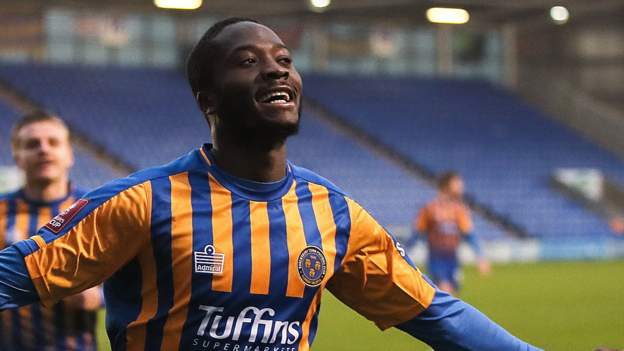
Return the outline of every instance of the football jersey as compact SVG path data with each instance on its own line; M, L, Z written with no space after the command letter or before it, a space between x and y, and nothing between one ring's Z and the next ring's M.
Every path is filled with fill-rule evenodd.
M461 201L437 198L426 205L419 213L416 220L416 227L419 232L426 234L430 253L433 255L454 256L463 236L469 234L472 229L472 223L469 210Z
M46 307L38 304L0 312L0 350L95 350L95 312L72 308L61 302ZM47 202L35 201L27 198L22 190L0 196L0 249L17 242L26 239L38 229L83 195L82 191L74 190L66 197L57 201Z
M107 306L107 329L113 350L147 350L308 351L316 334L321 296L325 287L346 304L384 329L412 319L432 304L435 289L408 260L399 244L359 205L331 183L310 171L288 163L286 178L276 183L257 183L234 178L216 167L210 153L210 145L205 145L167 165L143 171L110 183L86 195L48 223L33 237L14 246L23 254L28 273L42 303L52 307L60 297L76 293L106 280L104 289Z

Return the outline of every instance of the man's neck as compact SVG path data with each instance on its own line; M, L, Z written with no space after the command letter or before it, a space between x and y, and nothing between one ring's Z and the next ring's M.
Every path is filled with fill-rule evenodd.
M438 199L441 201L446 201L450 202L457 201L458 199L458 198L449 194L445 192L439 192L438 195Z
M286 175L286 145L284 141L267 150L265 149L248 145L236 145L225 142L216 143L216 139L212 150L217 166L227 173L236 177L248 180L260 182L274 182L283 179Z
M43 181L27 180L26 184L24 187L24 193L27 198L32 200L44 202L50 202L64 198L69 194L69 183L67 179L63 178L55 181Z

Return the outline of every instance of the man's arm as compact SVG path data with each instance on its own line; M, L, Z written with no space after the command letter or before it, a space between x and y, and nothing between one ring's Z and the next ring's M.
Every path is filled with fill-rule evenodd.
M94 311L104 307L103 291L101 286L97 286L83 291L81 293L64 298L63 301L69 306L75 309L80 309L90 311Z
M491 271L491 266L484 253L479 239L473 232L472 234L473 226L470 210L466 206L461 206L458 211L458 225L462 233L463 239L471 248L476 255L479 272L483 275L488 275Z
M470 233L463 235L463 238L472 249L476 256L478 269L481 275L486 275L490 274L491 270L490 262L486 257L481 246L480 241L475 234Z
M405 243L405 247L407 248L411 248L419 242L419 241L424 240L425 234L423 234L417 231L413 230L411 233L410 237L408 239Z
M0 252L0 287L0 310L16 307L32 303L38 300L38 296L24 263L23 257L19 251L14 247L10 247ZM101 286L97 286L86 290L78 294L70 296L64 299L65 303L72 308L90 310L96 310L103 307L103 299Z
M348 200L351 222L351 227L348 248L341 268L328 283L329 290L347 305L375 323L382 330L395 326L439 350L450 351L534 351L538 349L516 338L474 308L458 299L438 290L433 283L420 272L403 252L397 249L398 243L365 211L353 201Z
M27 240L21 241L0 252L0 309L12 308L31 303L39 300L44 306L51 306L60 300L79 293L99 284L132 259L150 238L151 204L151 190L149 182L133 183L127 179L115 181L87 195L61 214L57 216ZM76 297L84 307L100 306L99 295L95 299L90 291Z
M474 252L476 256L480 259L484 258L484 255L482 247L479 240L476 236L475 234L469 233L464 235L463 234L463 239L471 248Z
M453 351L464 351L468 350L483 351L536 351L540 349L530 345L515 337L470 305L440 290L436 290L435 296L430 306L416 317L395 327L428 344L436 350Z
M413 221L411 230L411 234L407 241L404 243L406 248L410 248L417 244L419 241L424 239L426 234L425 234L428 229L428 210L426 206L419 210L416 216Z
M38 297L27 270L22 255L15 247L12 246L0 251L0 310L12 308L32 303L38 300Z

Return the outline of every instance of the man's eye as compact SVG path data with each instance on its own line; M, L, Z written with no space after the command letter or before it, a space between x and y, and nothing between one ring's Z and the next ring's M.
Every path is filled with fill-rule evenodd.
M292 63L292 58L285 56L286 57L282 57L278 58L278 62L289 65Z
M253 58L247 58L243 60L239 63L243 66L248 66L252 65L256 63L256 60Z
M24 147L27 149L33 149L39 146L39 142L36 140L29 140L24 143Z

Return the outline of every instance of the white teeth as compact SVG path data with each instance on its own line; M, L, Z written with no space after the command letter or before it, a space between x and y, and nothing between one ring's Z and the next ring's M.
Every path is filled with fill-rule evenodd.
M273 92L265 94L261 99L261 101L265 102L274 103L285 103L290 101L291 99L289 93L281 91L277 91L279 92ZM270 101L268 100L275 97L280 97L281 99Z

